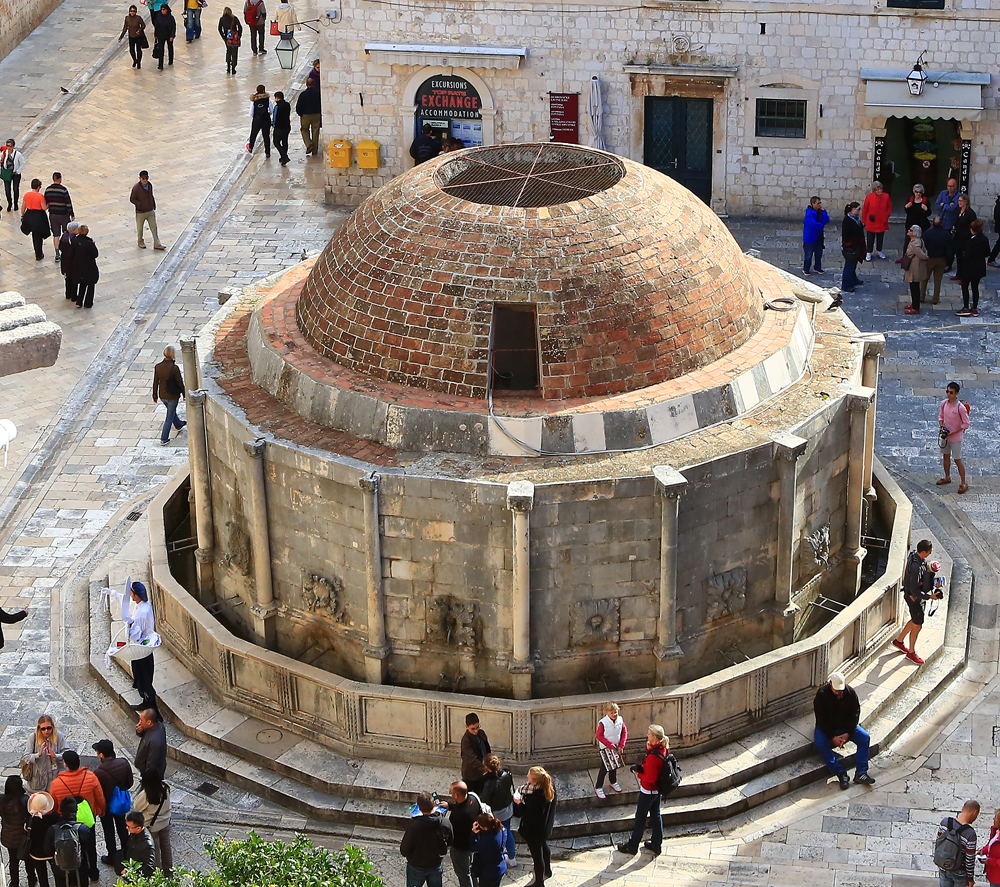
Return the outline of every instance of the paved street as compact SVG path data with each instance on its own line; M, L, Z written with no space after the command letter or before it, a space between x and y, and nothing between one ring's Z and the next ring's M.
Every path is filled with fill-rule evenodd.
M274 53L255 59L244 49L237 76L228 78L213 16L206 15L204 37L191 46L180 40L173 69L132 71L124 44L117 44L122 5L68 0L0 66L0 118L28 156L24 182L59 169L101 252L96 307L88 313L67 304L49 243L45 262L36 262L13 217L0 217L0 290L17 289L63 327L65 343L57 366L5 380L0 390L0 418L12 418L20 429L0 481L0 605L31 607L31 619L14 627L0 661L0 765L10 774L39 712L52 713L74 745L87 746L104 730L94 719L102 704L71 629L86 582L119 537L123 515L187 458L184 434L165 449L156 444L163 413L150 400L151 370L164 346L201 325L214 311L221 288L247 284L322 247L349 210L324 205L321 158L306 161L294 130L289 168L246 154L247 102L257 82L289 92L300 79L279 71ZM608 837L557 848L556 887L602 883L895 885L928 884L934 824L971 794L984 804L983 827L1000 804L993 730L1000 722L1000 686L962 681L875 766L876 791L813 786L732 821L672 835L661 859L612 855ZM889 261L861 271L868 283L846 306L859 327L888 333L879 398L879 455L928 503L939 495L936 409L947 379L960 379L975 411L967 450L972 489L960 499L953 484L944 494L995 546L1000 546L1000 483L994 467L1000 426L998 273L991 273L980 319L958 321L957 284L948 282L940 309L906 318L900 269ZM264 834L285 835L304 827L320 842L339 847L344 832L329 824L313 823L227 785L206 796L202 774L170 765L176 813L172 830L176 857L188 865L202 864L201 843L220 831L235 838L254 826ZM739 241L781 267L796 268L801 258L799 223L729 220ZM140 168L150 169L166 253L137 249L128 193ZM365 843L391 887L404 883L394 837L373 831ZM305 31L300 61L308 63L313 35ZM524 885L531 873L519 867L509 880ZM312 19L314 3L299 3L299 15ZM919 522L934 523L918 501ZM813 282L832 285L839 278L829 274ZM887 243L902 239L897 225Z

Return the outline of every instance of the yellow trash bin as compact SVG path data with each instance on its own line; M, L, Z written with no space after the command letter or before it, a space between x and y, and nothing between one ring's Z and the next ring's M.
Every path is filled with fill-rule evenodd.
M358 144L357 148L358 158L358 166L362 169L376 169L380 168L380 143L373 140L364 140Z
M343 139L338 139L331 142L328 149L330 166L334 168L350 168L351 164L351 156L352 144L349 140Z

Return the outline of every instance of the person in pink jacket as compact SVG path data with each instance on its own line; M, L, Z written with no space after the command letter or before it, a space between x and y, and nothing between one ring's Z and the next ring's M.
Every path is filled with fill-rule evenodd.
M950 381L946 389L947 397L941 404L939 411L939 426L948 432L945 445L943 449L944 477L937 481L937 485L951 484L950 469L952 458L959 471L960 479L958 493L962 494L968 491L964 463L961 457L964 431L970 427L969 413L967 405L957 399L961 385L956 381Z
M873 254L882 259L886 258L883 252L884 235L888 229L892 206L890 196L885 193L881 182L875 181L872 186L872 191L866 196L862 210L862 221L866 231L866 242L867 250L866 261L872 261Z

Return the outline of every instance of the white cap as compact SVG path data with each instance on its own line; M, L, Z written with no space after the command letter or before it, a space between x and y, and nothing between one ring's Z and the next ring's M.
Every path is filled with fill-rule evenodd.
M834 672L829 675L829 681L833 689L837 691L841 691L845 689L846 685L846 680L843 674L839 672Z

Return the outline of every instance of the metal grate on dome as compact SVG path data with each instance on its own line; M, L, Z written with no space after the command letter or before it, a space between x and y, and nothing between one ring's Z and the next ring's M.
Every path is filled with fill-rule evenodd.
M605 191L617 184L625 176L625 165L617 158L584 147L559 144L533 144L529 145L511 145L474 149L442 164L435 174L436 183L449 195L478 204L515 207L541 207L563 204Z

